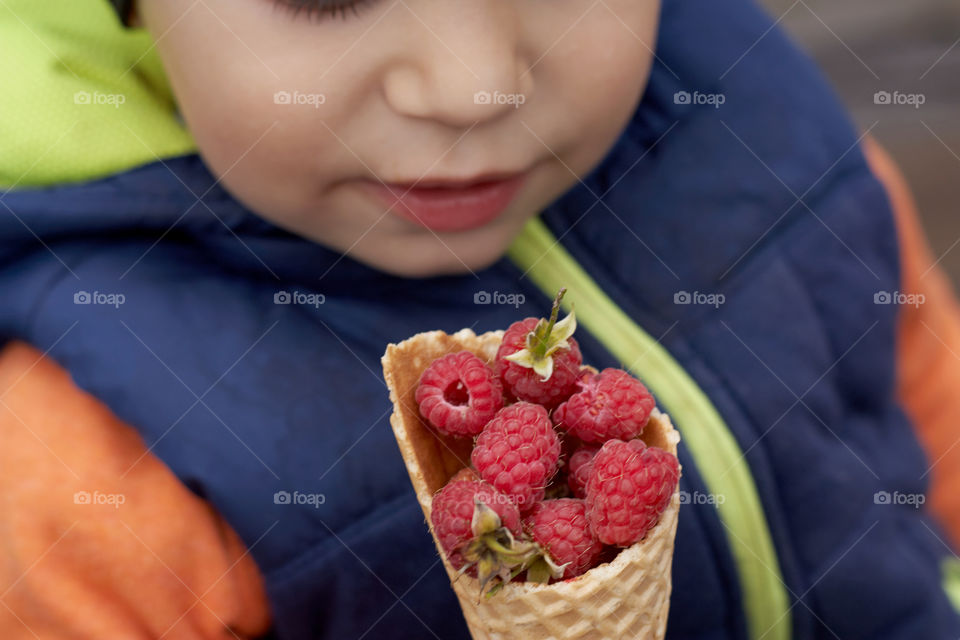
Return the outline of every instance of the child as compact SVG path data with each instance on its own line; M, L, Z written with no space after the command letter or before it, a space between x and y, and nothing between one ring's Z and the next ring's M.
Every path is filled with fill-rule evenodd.
M386 345L427 329L490 331L545 312L559 285L577 306L585 362L629 368L646 382L681 431L682 506L675 552L668 638L956 638L960 633L958 566L951 547L960 543L958 311L942 275L930 259L902 180L880 149L854 131L816 70L748 0L602 0L598 2L371 0L360 2L152 0L118 4L132 28L123 31L99 0L7 0L0 5L0 44L9 61L2 106L0 326L7 343L0 355L0 477L3 499L0 630L3 638L279 638L284 639L467 638L466 629L396 449L379 359Z

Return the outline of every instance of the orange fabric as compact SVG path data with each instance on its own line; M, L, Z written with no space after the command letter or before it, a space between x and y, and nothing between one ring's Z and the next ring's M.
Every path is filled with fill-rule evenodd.
M960 307L944 272L936 265L918 219L917 209L905 180L892 160L876 142L866 139L864 151L874 173L884 184L893 207L900 240L902 294L913 295L919 304L901 304L897 340L897 378L898 396L915 425L918 436L931 461L929 507L946 529L954 548L960 549Z
M239 538L207 503L188 491L165 465L149 452L137 433L90 395L80 390L58 364L24 343L11 343L0 350L0 638L7 640L122 640L202 640L257 637L269 630L270 618L260 573Z

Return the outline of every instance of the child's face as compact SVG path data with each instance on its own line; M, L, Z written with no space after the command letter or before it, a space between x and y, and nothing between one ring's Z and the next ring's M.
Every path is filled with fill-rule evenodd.
M500 257L523 224L590 171L609 150L637 105L650 71L660 0L361 0L355 13L313 19L287 11L270 0L140 0L140 18L155 39L183 115L207 164L231 193L253 211L279 225L390 273L412 276L458 273L483 268ZM289 0L290 5L339 5L343 0Z

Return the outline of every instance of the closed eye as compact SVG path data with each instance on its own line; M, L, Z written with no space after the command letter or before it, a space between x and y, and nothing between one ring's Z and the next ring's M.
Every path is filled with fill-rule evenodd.
M320 20L329 17L336 17L347 18L349 14L356 15L361 7L376 0L274 0L275 5L289 11L296 18L302 15L310 19Z

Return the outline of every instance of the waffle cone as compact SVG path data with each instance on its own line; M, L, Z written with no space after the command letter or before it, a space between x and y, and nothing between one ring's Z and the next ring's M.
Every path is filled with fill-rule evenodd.
M476 579L458 574L448 562L434 534L434 539L474 640L661 640L665 636L671 588L671 568L680 497L676 491L667 509L643 540L621 551L614 560L596 567L576 578L552 584L510 583L489 597L480 597L480 586ZM438 331L419 334L401 343L389 345L381 362L394 407L391 423L413 485L430 529L431 499L457 471L469 465L472 441L439 435L422 422L414 396L422 371L438 356L467 349L492 364L504 332L500 331L477 335L467 328L451 335ZM675 453L680 437L667 415L655 410L641 437L646 443Z

